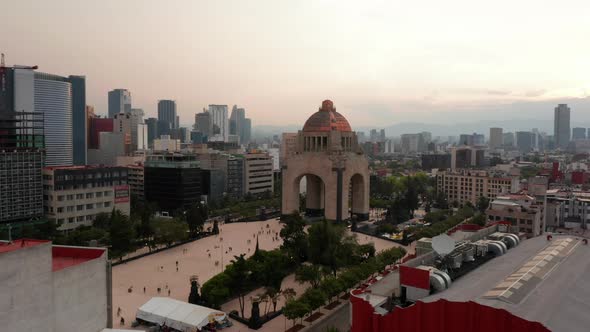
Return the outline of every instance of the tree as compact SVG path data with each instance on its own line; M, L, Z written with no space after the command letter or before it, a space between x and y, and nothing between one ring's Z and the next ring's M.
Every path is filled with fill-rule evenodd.
M287 319L292 320L295 326L295 320L303 317L311 310L308 304L300 300L289 300L285 305L283 309L283 313Z
M186 212L186 220L190 234L191 239L192 238L196 237L197 234L202 231L205 223L208 217L207 207L199 202L195 204L191 205L189 209Z
M485 213L489 205L490 201L489 199L483 196L480 196L477 202L477 206L478 210L482 213Z
M217 219L215 219L213 223L212 233L216 235L219 234L219 227Z
M319 267L315 265L303 264L296 270L295 275L295 280L301 284L306 283L304 282L309 282L313 288L318 287L321 280L321 272Z
M187 227L186 223L176 219L170 219L158 218L153 221L152 225L155 232L155 242L159 244L163 244L169 247L174 243L184 241L187 237Z
M226 269L226 273L230 279L230 287L238 296L239 303L240 307L241 317L244 317L245 296L250 284L250 271L248 267L248 264L245 258L245 253L238 256L234 256L234 260L232 260L232 264Z
M135 239L135 232L133 226L126 216L119 211L120 210L113 209L110 219L110 229L111 251L112 257L121 257L134 248L133 240Z
M284 225L280 232L280 235L283 241L281 248L289 257L299 263L307 260L308 254L308 247L307 236L305 232L305 223L298 213L283 217Z
M326 299L326 294L323 293L320 289L316 288L311 288L306 291L300 300L303 301L308 304L312 314L314 310L318 309L323 305L325 304L327 297Z
M471 223L481 226L485 226L486 222L486 218L485 214L479 213L478 214L473 217L472 216Z
M97 214L93 222L93 226L104 230L109 230L110 228L110 221L111 219L109 214L104 212L102 212Z
M357 244L353 237L346 235L346 231L344 227L340 225L334 225L326 220L321 221L323 222L312 225L309 229L308 235L309 249L309 256L312 263L322 265L328 267L335 276L337 269L349 263L354 256L354 251Z

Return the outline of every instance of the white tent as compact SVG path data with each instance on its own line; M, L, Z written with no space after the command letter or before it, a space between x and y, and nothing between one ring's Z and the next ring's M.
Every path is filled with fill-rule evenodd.
M165 325L180 331L193 331L206 325L213 319L220 323L226 319L226 313L211 309L206 307L195 305L165 297L154 297L138 309L136 317L142 320L161 325Z

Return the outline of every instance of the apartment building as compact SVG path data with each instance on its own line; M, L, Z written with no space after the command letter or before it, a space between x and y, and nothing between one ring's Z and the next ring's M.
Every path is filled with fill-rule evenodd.
M542 234L544 227L544 223L543 202L538 202L534 197L524 193L497 196L490 204L490 206L486 211L487 218L490 222L497 221L507 221L511 223L513 231L525 233L529 237L533 237Z
M504 173L498 173L482 170L459 169L452 171L444 171L437 173L437 192L443 192L450 203L455 202L462 204L469 202L476 204L479 197L483 196L492 199L496 198L499 194L517 192L519 183L517 177L508 175Z
M125 214L130 215L130 203L128 179L128 170L124 167L92 166L56 166L43 168L43 190L44 212L47 218L54 220L59 224L59 230L68 232L82 225L91 225L97 214L102 213L110 213L114 208Z
M252 153L248 153L244 155L244 189L245 193L255 194L253 195L261 194L267 191L271 193L273 192L273 161L272 156L265 152L256 152Z

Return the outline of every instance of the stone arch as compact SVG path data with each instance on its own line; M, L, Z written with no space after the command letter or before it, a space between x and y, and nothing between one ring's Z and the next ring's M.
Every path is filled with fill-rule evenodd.
M311 217L323 217L325 214L325 184L323 180L317 175L311 173L307 173L301 175L295 179L294 185L300 192L301 188L301 182L304 177L306 181L306 199L305 212L306 216Z
M366 179L364 175L359 173L356 173L351 176L349 181L350 187L350 200L351 204L350 209L350 213L351 217L356 216L359 221L365 220L369 219L368 182L369 179Z

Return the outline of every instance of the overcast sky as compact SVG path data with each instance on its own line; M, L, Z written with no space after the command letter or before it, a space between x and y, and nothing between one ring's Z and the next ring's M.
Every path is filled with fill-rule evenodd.
M38 64L41 71L64 75L81 74L87 77L87 103L95 106L99 113L106 113L108 90L127 87L132 93L133 105L154 116L158 99L176 99L183 124L192 123L196 112L209 104L236 104L245 107L254 124L302 124L319 106L323 99L332 99L337 109L347 117L353 126L381 126L404 121L447 122L493 118L488 111L516 102L535 102L543 116L550 115L553 104L565 98L583 98L590 95L590 1L503 1L429 1L269 0L151 1L7 0L0 7L0 51L6 54L8 64ZM590 111L573 109L573 120Z

